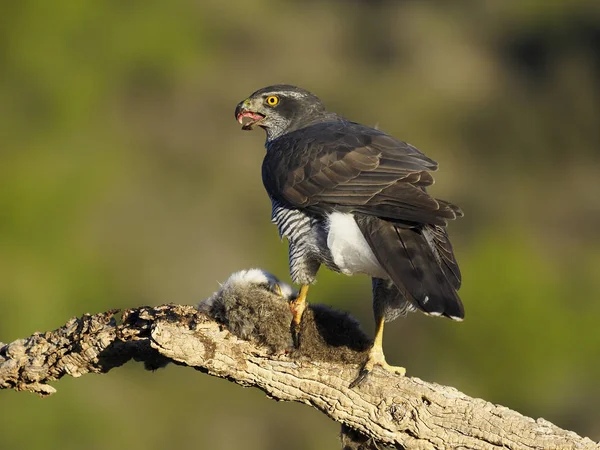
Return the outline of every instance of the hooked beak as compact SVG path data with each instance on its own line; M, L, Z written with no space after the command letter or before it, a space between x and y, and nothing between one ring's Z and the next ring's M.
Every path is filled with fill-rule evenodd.
M242 130L252 130L253 126L257 124L265 118L265 116L259 113L250 110L250 105L251 103L249 98L238 104L235 111L235 115L236 119L242 126Z

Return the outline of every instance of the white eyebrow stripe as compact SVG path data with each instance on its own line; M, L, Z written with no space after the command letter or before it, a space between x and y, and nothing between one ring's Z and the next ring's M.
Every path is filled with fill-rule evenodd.
M285 96L295 98L304 98L308 96L308 94L300 92L290 91L269 91L271 92L266 92L263 94L264 96L275 95Z

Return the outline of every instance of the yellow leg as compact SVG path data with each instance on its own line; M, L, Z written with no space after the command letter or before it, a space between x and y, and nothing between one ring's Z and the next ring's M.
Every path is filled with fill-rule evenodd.
M379 323L377 328L373 345L373 348L376 348L381 349L381 353L383 354L382 348L383 346L383 333L385 321L382 318Z
M375 366L380 366L385 370L401 376L405 376L406 369L402 367L391 366L386 362L383 350L383 337L384 321L382 317L378 324L373 344L369 353L368 358L356 380L349 386L352 388L363 382L368 374L372 371Z
M294 345L297 349L299 347L300 329L300 325L303 313L306 308L306 299L309 285L302 285L300 289L298 297L289 303L290 309L292 313L293 319L292 317L291 329Z

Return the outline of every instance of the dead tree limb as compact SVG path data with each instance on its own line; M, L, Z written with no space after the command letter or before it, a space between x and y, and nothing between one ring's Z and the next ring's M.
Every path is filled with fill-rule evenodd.
M240 385L258 387L274 399L301 402L315 407L333 419L381 442L408 449L600 449L597 444L572 432L563 430L543 419L533 420L507 408L469 397L453 388L442 386L415 378L393 376L382 371L375 371L365 383L354 389L348 387L357 374L358 366L294 359L284 354L274 355L262 347L236 337L222 326L191 306L165 305L154 308L146 307L130 309L123 313L119 324L113 311L72 319L55 331L40 333L0 346L0 388L30 391L45 396L56 392L48 383L67 375L78 377L87 373L104 373L132 359L144 362L148 368L156 368L172 362L228 379Z

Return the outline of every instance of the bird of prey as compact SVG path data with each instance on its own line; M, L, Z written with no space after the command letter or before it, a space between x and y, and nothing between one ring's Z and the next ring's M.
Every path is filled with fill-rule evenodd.
M461 274L446 231L447 221L462 216L461 210L451 203L431 197L425 189L434 183L433 174L438 164L411 145L374 128L353 122L327 110L319 98L307 90L289 85L273 85L256 91L236 106L235 117L246 131L258 125L266 131L266 153L262 166L262 180L272 203L272 220L289 243L289 263L292 281L301 286L298 297L290 302L293 318L291 326L296 336L306 303L308 288L316 279L317 272L321 265L346 275L365 274L372 277L373 309L377 328L373 345L355 385L377 365L404 376L405 368L387 365L382 347L384 323L416 309L433 316L445 316L457 320L464 319L464 309L457 292L461 283Z

